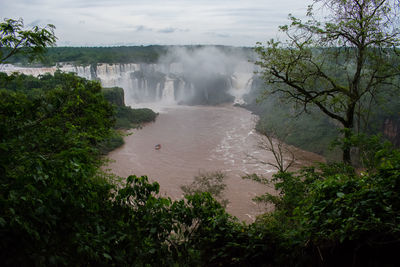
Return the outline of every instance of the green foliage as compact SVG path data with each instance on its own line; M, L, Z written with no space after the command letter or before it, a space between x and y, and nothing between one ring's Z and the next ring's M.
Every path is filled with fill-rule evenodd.
M114 131L110 136L102 141L96 146L101 154L105 155L119 147L121 147L124 143L123 134L117 131Z
M273 95L267 94L263 94L269 87L256 78L253 83L252 89L245 99L248 104L245 107L259 116L256 126L256 130L262 134L264 134L272 129L277 133L278 138L291 145L323 155L329 161L340 161L339 151L344 148L335 141L344 137L337 124L320 112L315 108L308 108L308 112L302 112L301 108L280 98L278 94ZM381 135L383 139L388 139L398 147L398 132L396 132L396 123L400 113L400 95L390 90L384 90L377 95L374 103L369 103L369 99L362 99L362 106L369 106L369 110L361 110L360 112L368 118L357 120L357 126L352 135L356 134ZM363 166L360 160L359 154L365 149L357 146L363 146L359 141L352 145L352 154L355 166ZM366 140L365 144L369 144Z
M23 19L16 20L12 19L4 19L4 21L0 23L0 64L5 63L14 56L19 54L27 57L30 62L44 53L47 46L55 45L56 38L54 34L55 26L50 24L43 28L36 26L29 30L24 30Z
M297 173L280 172L272 179L279 194L262 196L259 200L272 202L275 206L274 212L260 216L254 224L246 225L231 217L210 193L200 193L205 188L218 196L224 188L223 175L200 175L193 185L189 185L185 199L175 201L159 196L159 185L148 181L147 177L131 176L116 186L116 178L99 172L99 145L113 135L113 108L105 99L98 83L85 80L72 74L56 73L54 77L47 75L37 78L22 75L0 76L0 107L1 150L0 165L1 178L0 189L0 256L5 266L73 265L158 266L278 266L343 265L350 261L360 266L376 262L391 264L391 259L400 242L400 199L398 194L400 183L400 153L372 137L352 140L365 144L368 157L375 151L371 168L359 175L353 168L343 164L333 164L307 168ZM252 177L263 183L271 182L261 177Z
M122 88L118 87L114 87L112 88L103 88L102 91L104 96L108 101L110 103L114 105L116 119L115 128L120 129L128 129L140 126L140 124L155 121L156 117L158 114L147 108L135 109L125 106L124 99L124 92Z
M30 153L39 153L45 156L51 156L56 155L62 151L77 147L82 148L96 144L110 134L110 128L113 124L113 112L112 108L103 97L101 93L101 87L99 83L85 80L72 74L64 74L56 72L54 76L46 75L38 79L21 75L12 75L8 77L3 76L0 83L2 97L0 114L3 132L2 136L13 150Z
M112 176L101 174L98 146L113 135L113 107L104 99L99 83L85 80L74 75L56 72L55 76L46 75L39 78L21 75L1 75L0 126L1 131L0 184L0 257L4 266L33 266L54 265L67 266L100 265L130 266L155 265L169 266L178 264L183 266L216 265L234 262L228 249L224 245L227 239L237 242L235 237L245 229L228 215L218 202L208 194L192 194L184 200L174 201L158 196L159 184L149 183L147 177L129 176L125 182L115 187Z
M116 109L116 122L115 126L116 128L127 129L131 128L136 127L143 123L156 121L155 120L158 114L153 111L152 110L147 108L133 109L129 107L125 106L117 106Z
M191 195L205 192L209 193L220 202L224 208L230 202L226 199L223 199L223 192L227 186L224 182L226 176L223 172L217 171L215 172L204 173L200 173L194 177L194 181L189 185L185 185L181 186L181 190L183 191L185 195Z
M368 122L368 117L371 105L379 96L381 92L392 90L398 90L398 80L400 76L398 47L400 34L396 17L399 10L399 0L388 0L380 1L366 0L362 1L350 0L341 1L330 0L326 1L314 1L315 4L321 4L320 8L314 9L322 12L328 10L329 16L323 16L324 21L317 21L313 11L314 4L310 6L307 15L309 19L305 23L290 15L291 24L279 27L288 37L286 41L282 42L271 40L263 47L260 42L255 49L261 59L255 63L260 66L263 79L274 86L266 88L267 94L275 94L300 106L305 112L311 107L316 108L325 115L338 123L344 128L348 128L352 130L364 120ZM351 164L351 154L349 149L344 149L343 154L343 161Z
M382 134L370 136L366 134L362 133L357 134L353 133L350 129L341 129L342 138L336 138L331 145L340 147L342 150L347 148L352 150L353 157L355 161L354 165L360 168L363 168L372 171L376 168L377 164L376 151L379 151L383 149L392 150L392 144L388 141L382 138Z
M260 95L260 87L256 86L247 97L249 104L245 107L259 116L256 126L256 130L260 133L264 135L273 129L275 131L278 138L286 143L303 149L309 151L320 154L329 160L338 160L337 151L330 150L330 143L338 136L339 132L336 126L325 116L313 109L309 110L314 112L299 114L299 110L287 103L281 101L275 96L270 95L258 102L256 97Z
M154 63L158 62L159 58L166 55L171 46L150 45L148 46L130 46L108 47L52 47L48 48L46 53L44 54L40 64L44 64L50 66L60 62L66 62L85 65L95 65L99 63L107 63L111 64L116 63ZM220 51L228 55L236 53L251 55L251 48L220 46L214 46ZM25 65L29 64L29 60L26 56L22 55L16 55L8 60L11 63L17 63ZM187 50L192 51L205 47L201 45L190 46L184 46ZM173 58L172 60L177 60Z
M46 265L51 264L66 265L66 261L80 260L81 250L94 251L95 242L88 242L85 238L90 238L97 224L95 219L100 208L99 201L110 198L109 191L112 187L105 178L97 174L100 163L97 154L96 144L108 136L112 125L112 108L103 98L100 85L96 82L88 81L71 74L56 73L55 76L43 76L40 80L29 77L14 75L7 77L2 76L1 83L0 117L1 141L0 152L1 202L1 257L6 265ZM66 258L76 252L76 258ZM28 84L35 87L24 86Z
M85 80L72 74L56 73L54 77L46 74L38 79L23 75L1 76L0 125L1 133L0 182L0 257L4 266L32 266L55 265L75 266L88 265L114 265L118 266L141 265L158 265L169 266L178 263L185 265L200 265L210 262L218 262L221 257L211 256L219 247L225 235L236 223L209 194L194 194L183 200L173 202L169 199L157 196L159 188L158 183L149 183L147 177L131 176L117 187L110 181L115 178L98 172L100 164L98 146L113 133L113 109L104 98L99 83Z
M385 143L375 153L374 168L359 174L350 166L343 164L321 164L317 167L306 168L297 173L277 173L272 180L279 195L266 194L257 199L275 204L275 211L258 219L257 224L262 224L267 232L271 231L281 239L283 248L289 248L290 254L281 264L293 262L289 265L307 266L312 265L337 266L348 265L350 261L355 266L378 266L382 264L389 266L394 266L395 251L400 248L400 198L397 193L400 185L400 151L389 149Z
M113 87L111 88L103 88L102 91L105 98L108 102L117 106L125 106L124 96L124 92L123 88L117 87Z
M379 160L376 173L364 173L360 175L345 175L338 173L326 176L324 180L313 183L307 196L301 203L296 212L296 216L301 222L303 230L311 242L309 246L319 248L326 259L334 262L339 260L334 258L342 254L343 260L353 259L360 266L376 261L382 263L389 262L392 267L394 256L393 251L398 250L400 242L400 201L398 193L400 183L399 162L400 156L399 151L388 151L384 149L375 154ZM342 251L347 250L347 255Z
M159 184L150 182L146 176L130 176L125 180L101 172L100 150L105 142L116 143L121 142L113 129L116 110L130 122L136 118L152 120L156 116L148 110L135 111L121 105L121 91L115 88L103 93L99 83L80 78L75 75L56 72L54 76L46 75L36 78L29 76L0 74L0 257L4 266L271 266L396 266L400 244L400 153L378 138L346 132L338 144L348 149L357 145L366 170L361 171L345 164L322 164L304 169L296 173L280 172L272 178L278 195L267 194L257 199L275 204L275 210L260 217L251 225L242 224L225 212L224 208L208 193L199 192L205 188L218 196L224 188L223 175L200 175L193 185L186 187L188 193L184 199L175 201L159 196ZM259 182L270 183L265 177L248 176ZM327 1L332 4L343 4L349 1ZM104 94L114 103L114 107L105 99ZM330 29L338 29L331 25L325 25ZM353 25L338 25L345 28ZM294 19L295 25L302 25Z
M68 62L78 64L88 65L100 63L130 63L134 62L139 63L155 63L161 55L165 54L167 50L167 47L154 45L148 46L137 46L105 47L60 47L48 48L46 53L44 54L42 62L46 65L54 65L60 62ZM28 59L23 55L17 55L9 61L12 63L20 63L25 65L29 63Z
M327 240L333 240L341 242L345 240L357 240L371 244L377 243L386 240L386 242L393 241L400 241L399 219L398 215L400 211L399 200L396 194L399 182L399 171L382 171L373 175L366 175L359 177L355 175L342 175L338 174L326 177L323 181L316 182L312 187L308 197L303 202L303 206L299 207L298 212L299 216L304 217L302 223L306 229L311 234L311 238L317 243Z

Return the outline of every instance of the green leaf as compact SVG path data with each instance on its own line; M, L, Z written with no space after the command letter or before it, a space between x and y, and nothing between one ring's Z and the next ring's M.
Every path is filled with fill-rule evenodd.
M0 226L3 227L6 225L6 221L2 218L0 216Z
M343 198L345 195L345 194L341 192L337 192L337 194L336 194L339 198Z
M104 258L109 259L107 260L112 260L112 257L108 254L107 253L103 253Z

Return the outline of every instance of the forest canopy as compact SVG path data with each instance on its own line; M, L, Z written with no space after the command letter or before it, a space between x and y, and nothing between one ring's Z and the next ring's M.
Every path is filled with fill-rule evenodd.
M41 65L52 66L59 62L70 62L70 63L86 65L101 63L157 63L160 57L165 56L172 47L176 48L177 46L148 45L150 46L127 46L105 47L49 47L41 60L32 62L24 54L18 54L8 60L9 63L27 65ZM252 48L221 46L215 46L223 53L229 54L234 53L240 53L244 52L250 55L252 52ZM188 51L205 47L202 45L189 45L187 46L182 46L189 50Z

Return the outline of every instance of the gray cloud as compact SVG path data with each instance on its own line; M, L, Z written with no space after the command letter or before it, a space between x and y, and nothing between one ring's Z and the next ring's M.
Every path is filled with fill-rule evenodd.
M222 38L228 38L232 36L228 34L217 33L213 32L206 32L205 34L210 36Z
M139 32L146 31L152 31L154 30L150 28L143 25L139 25L135 27L135 31Z
M181 29L177 28L167 27L168 28L163 28L158 30L157 32L162 33L167 33L182 32L188 32L191 30L187 29Z
M253 46L258 41L264 41L275 37L278 33L278 26L287 23L287 14L292 13L297 16L305 15L307 7L313 0L245 0L198 0L194 1L182 0L70 0L17 0L9 1L1 0L0 18L17 18L22 17L27 25L33 26L51 23L55 25L59 44L90 45L108 44L112 45L121 44L217 44L247 46Z
M162 29L158 30L158 32L163 33L172 33L176 31L177 29L170 27L169 27Z

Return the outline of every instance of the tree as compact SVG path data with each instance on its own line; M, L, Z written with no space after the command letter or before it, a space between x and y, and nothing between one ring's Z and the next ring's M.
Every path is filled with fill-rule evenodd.
M291 167L295 164L295 156L293 152L289 147L284 141L288 135L278 138L275 128L269 131L265 130L263 133L263 138L259 142L258 147L262 149L270 152L273 154L275 162L268 162L258 161L261 163L269 165L275 168L280 172L285 172Z
M201 172L194 177L194 181L189 185L183 185L179 188L183 191L185 195L191 195L205 193L205 192L210 193L212 197L216 199L225 209L229 203L229 199L223 199L223 192L226 188L227 185L224 181L226 177L226 173L219 171L213 172Z
M266 94L272 94L277 93L285 99L301 106L303 111L307 112L309 107L314 106L335 121L344 128L352 130L358 125L363 114L371 108L365 103L372 103L380 92L399 87L398 78L400 74L399 62L400 58L399 44L400 30L397 14L399 10L399 0L314 0L314 4L310 6L307 13L308 21L304 22L290 15L291 24L279 27L287 36L287 40L282 42L270 40L265 47L261 43L257 44L256 51L261 58L255 63L261 67L261 72L265 81L273 85L266 90ZM350 147L344 147L343 152L343 162L351 163ZM327 15L322 22L314 15L313 10L317 10ZM350 137L352 131L345 131L345 139Z
M46 47L55 45L57 37L54 34L55 25L49 24L43 28L36 26L29 30L24 30L23 20L21 19L16 20L12 19L4 19L4 21L0 23L0 64L5 63L7 59L19 53L26 54L32 60L41 55L45 51Z

